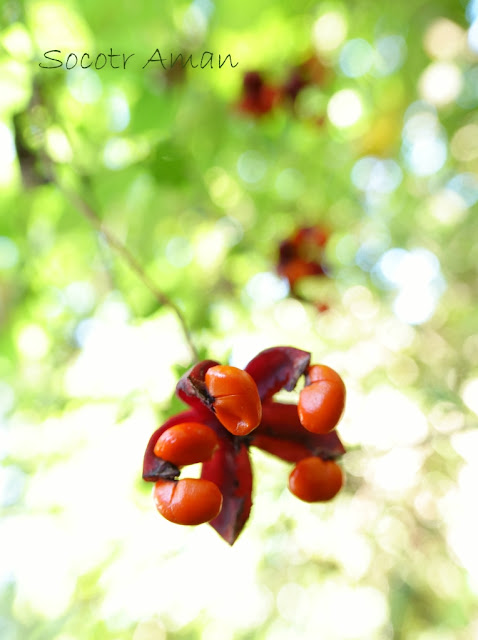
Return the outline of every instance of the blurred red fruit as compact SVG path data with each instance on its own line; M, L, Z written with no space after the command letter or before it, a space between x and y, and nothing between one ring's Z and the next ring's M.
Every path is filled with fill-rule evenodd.
M254 116L259 117L270 112L277 103L279 98L279 91L270 85L266 84L260 73L256 71L252 71L245 74L243 81L243 92L238 105L239 111Z

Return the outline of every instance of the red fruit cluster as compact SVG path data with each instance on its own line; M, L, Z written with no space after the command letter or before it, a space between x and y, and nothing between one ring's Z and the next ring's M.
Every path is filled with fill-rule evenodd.
M290 347L276 347L260 352L243 370L208 360L202 361L187 372L179 381L176 389L178 397L189 405L189 409L171 418L152 434L146 449L143 467L143 479L154 483L154 498L157 509L165 518L177 524L192 525L209 522L230 545L234 543L248 519L252 503L252 473L248 448L255 446L295 465L289 477L289 488L294 495L308 503L332 499L342 487L342 473L335 461L345 450L334 429L341 417L345 403L345 387L340 375L325 365L310 365L310 353ZM298 405L277 403L273 396L282 389L292 391L302 375L306 382L300 393ZM179 478L182 466L202 463L201 478Z
M292 68L289 73L288 77L281 89L282 95L294 102L302 90L307 87L312 85L321 86L325 83L330 72L321 62L316 56L312 56L304 62Z
M259 71L249 71L244 75L242 95L239 101L238 107L241 112L257 117L263 116L271 111L280 104L293 107L296 100L302 90L309 86L322 86L326 80L329 72L316 57L312 56L302 63L291 68L283 84L278 86L271 85Z
M243 94L239 102L238 108L242 112L257 117L262 116L271 111L278 102L280 97L278 89L266 83L261 74L256 71L250 71L245 74L243 80Z
M325 245L328 239L328 233L320 226L300 228L290 237L282 242L279 247L279 258L277 266L277 273L288 280L291 293L295 296L300 298L297 289L297 285L302 278L313 276L326 276L323 262ZM321 303L319 311L327 310L328 306Z

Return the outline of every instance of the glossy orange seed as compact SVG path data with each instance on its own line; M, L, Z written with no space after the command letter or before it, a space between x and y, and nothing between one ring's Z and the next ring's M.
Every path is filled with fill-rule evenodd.
M218 439L214 431L209 427L200 423L194 422L188 422L172 426L160 435L154 449L155 455L178 466L193 464L210 460L218 446Z
M332 460L325 461L318 457L310 457L299 461L290 474L289 479L289 489L295 496L304 501L309 502L314 502L327 501L336 496L343 484L343 475L340 467Z
M326 365L311 365L308 369L307 373L311 383L314 382L325 381L334 382L338 384L344 384L342 379L338 373L333 369Z
M156 507L161 515L171 522L183 525L196 525L211 521L221 512L223 497L217 485L207 479L185 478L180 480L160 480L155 483L153 494Z
M255 429L260 423L262 416L262 407L256 383L246 371L227 365L217 365L207 370L205 377L205 382L207 390L214 399L213 407L218 419L224 427L234 435L246 435Z
M345 406L346 390L342 378L332 369L324 365L315 365L309 368L308 375L311 383L300 392L298 407L299 418L302 425L309 431L320 434L328 433L335 428L341 417Z

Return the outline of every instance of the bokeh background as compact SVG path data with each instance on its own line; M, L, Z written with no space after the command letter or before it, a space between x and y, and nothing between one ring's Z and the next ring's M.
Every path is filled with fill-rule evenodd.
M478 480L478 237L478 2L406 0L402 3L208 0L149 2L2 0L0 46L0 636L4 640L296 640L471 640L478 637L478 570L476 500ZM88 206L129 250L153 282L181 308L201 355L243 367L260 349L287 344L313 352L313 360L335 367L347 382L348 404L338 432L349 450L342 461L347 486L332 503L311 506L294 498L286 488L290 465L254 450L255 485L252 518L232 549L207 525L183 528L167 523L154 511L150 485L141 481L142 452L153 429L181 407L173 392L178 378L191 363L191 354L175 313L157 299L85 216ZM329 237L319 256L327 274L302 280L298 296L277 272L280 243L302 227L326 229ZM275 97L301 63L312 58L321 70L293 99L278 99L261 114L244 106L244 74L256 70ZM56 48L63 63L70 52L107 53L135 54L126 69L42 69L43 53ZM158 47L164 55L215 53L213 67L164 70L158 62L141 68ZM239 64L217 68L218 53Z

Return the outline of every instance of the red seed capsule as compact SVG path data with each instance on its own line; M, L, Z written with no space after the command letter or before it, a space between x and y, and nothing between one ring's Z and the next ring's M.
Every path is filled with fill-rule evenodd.
M325 434L335 428L342 415L345 405L346 390L342 378L332 369L324 365L313 365L308 371L309 385L302 390L299 397L298 410L300 422L306 429L314 433Z
M291 440L276 438L260 434L255 436L253 442L254 446L263 450L271 454L289 462L297 462L302 459L310 456L310 450L303 444Z
M154 448L155 455L178 466L193 464L210 460L218 446L218 439L214 431L209 427L200 423L195 422L179 423L171 427L161 434Z
M227 365L218 365L208 369L205 376L205 384L210 395L214 398L213 407L218 419L224 427L234 435L246 435L255 429L260 423L262 415L262 408L258 390L255 381L246 371Z
M160 480L155 483L153 494L156 507L161 515L171 522L183 525L196 525L211 521L221 512L223 497L217 485L207 479L185 478L180 480Z
M339 491L343 484L343 475L339 466L332 460L325 461L318 457L310 457L299 461L292 471L289 477L289 489L295 496L304 501L311 502L327 501L333 498Z

